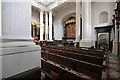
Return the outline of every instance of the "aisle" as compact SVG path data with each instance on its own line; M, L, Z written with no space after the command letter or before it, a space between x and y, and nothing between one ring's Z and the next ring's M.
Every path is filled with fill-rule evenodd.
M109 52L107 56L107 70L108 68L107 73L107 78L116 79L119 77L120 77L119 73L120 71L118 69L120 66L119 64L118 66L118 59L119 61L118 56L114 55L110 52Z

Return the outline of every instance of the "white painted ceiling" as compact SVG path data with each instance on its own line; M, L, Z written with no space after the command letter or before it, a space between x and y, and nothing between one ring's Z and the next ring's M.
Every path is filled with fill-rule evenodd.
M48 5L56 1L54 0L35 0L38 1L40 3L41 3L47 6Z
M69 2L69 0L34 0L36 3L32 5L39 8L40 9L46 10L47 11L51 10L57 12L66 8L70 7L71 6L75 6L75 2Z
M70 7L74 7L75 8L76 7L76 3L74 2L67 2L63 3L60 5L52 9L55 13L59 13L58 12L66 9Z

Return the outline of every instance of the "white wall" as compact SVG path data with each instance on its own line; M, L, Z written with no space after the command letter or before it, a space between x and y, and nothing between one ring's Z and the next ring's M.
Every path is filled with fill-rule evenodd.
M114 8L114 2L95 2L94 7L95 5L94 10L94 26L99 26L100 25L99 22L99 17L100 13L104 11L107 12L108 12L108 23L104 24L107 25L112 23L112 17L114 10L113 12Z
M2 55L1 57L2 53L2 42L1 41L2 33L1 28L2 30L1 19L1 11L2 13L1 9L2 5L1 4L1 0L0 2L0 80L2 79Z
M34 22L38 20L39 18L40 20L40 12L36 9L32 7L32 21L30 22Z
M96 3L92 3L92 12L91 10L92 14L92 18L91 16L92 22L92 31L93 29L92 34L92 40L94 41L96 41L96 30L95 32L94 27L97 27L104 26L112 24L112 16L114 12L113 9L114 11L114 2L94 2ZM108 14L108 22L106 23L99 24L99 16L101 12L107 12ZM95 46L95 42L93 43Z
M56 14L55 12L53 25L54 27L54 36L56 40L62 40L63 34L64 33L63 30L63 23L62 22L65 17L72 13L75 13L76 11L76 6L70 6L66 8L65 6L65 9L59 10Z
M92 4L92 8L90 9L92 9L91 13L92 11L91 17L92 21L92 25L91 23L92 27L92 35L94 35L92 38L94 41L96 39L95 35L96 36L95 34L94 27L97 26L102 25L100 24L99 23L99 14L104 11L108 12L109 13L108 16L108 23L104 24L107 25L112 23L112 17L114 10L113 12L114 8L114 3L112 2L94 2L96 3ZM55 39L62 39L63 35L63 30L62 19L66 16L71 13L75 13L75 5L74 7L72 6L71 6L68 8L57 11L57 13L55 13L54 18L54 25L53 23L54 27L54 33Z

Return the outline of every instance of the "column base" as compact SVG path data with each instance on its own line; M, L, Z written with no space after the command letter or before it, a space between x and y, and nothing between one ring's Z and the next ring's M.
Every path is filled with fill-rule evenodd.
M2 42L2 78L7 78L9 77L23 72L37 67L41 67L41 50L40 46L36 45L35 44L33 41L33 40L12 39L3 39Z
M52 42L54 40L46 40Z
M91 47L92 45L92 41L90 40L81 40L80 43L80 47Z
M45 34L45 40L48 40L48 34Z
M75 43L74 46L79 47L80 41L80 35L79 35L77 36L76 37L76 38L74 42Z

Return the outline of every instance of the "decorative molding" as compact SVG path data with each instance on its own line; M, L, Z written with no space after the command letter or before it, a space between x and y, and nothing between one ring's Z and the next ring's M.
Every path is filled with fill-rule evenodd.
M34 0L32 2L32 6L33 6L40 9L41 10L47 11L47 7L41 4Z
M33 39L2 39L2 42L12 42L17 41L18 43L18 41L22 42L27 41L33 41Z
M40 49L35 49L37 50L26 51L22 52L18 52L5 54L0 55L1 56L5 56L18 54L25 54L29 52L33 52L40 51Z
M54 1L47 5L44 5L43 3L36 1L38 0L33 0L32 3L32 5L40 9L41 10L48 11L64 3L64 2L68 2L68 0L56 1Z

